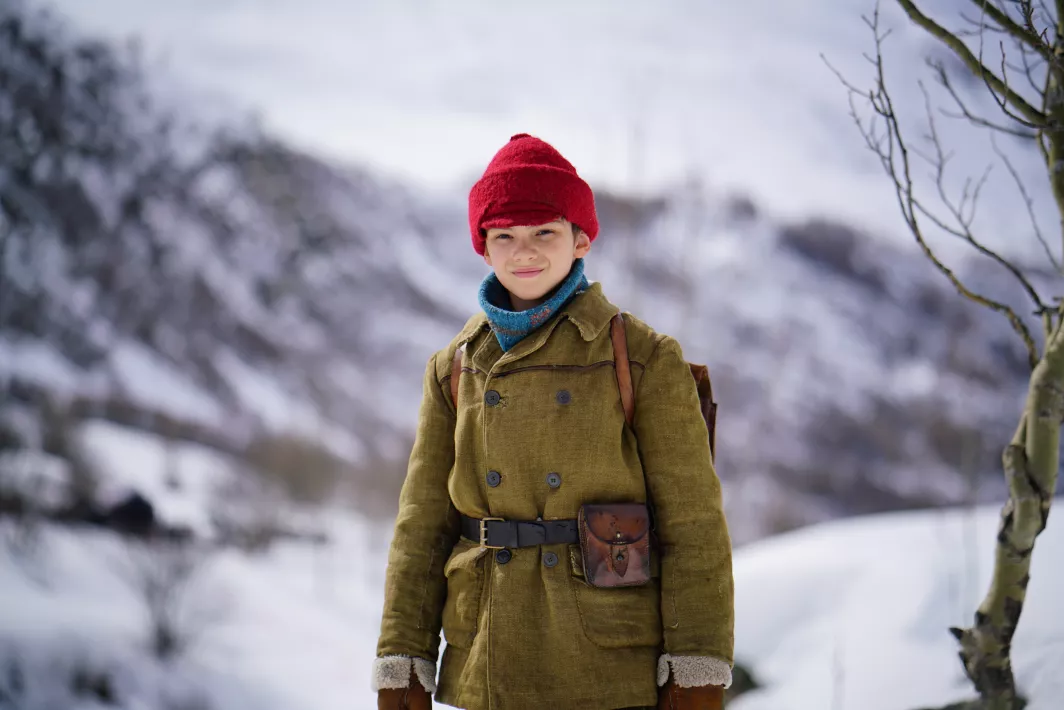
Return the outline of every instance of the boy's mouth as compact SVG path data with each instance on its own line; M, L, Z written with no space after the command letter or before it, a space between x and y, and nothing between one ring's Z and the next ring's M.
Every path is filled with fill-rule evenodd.
M522 270L517 270L511 273L519 278L531 278L541 273L544 269L524 269Z

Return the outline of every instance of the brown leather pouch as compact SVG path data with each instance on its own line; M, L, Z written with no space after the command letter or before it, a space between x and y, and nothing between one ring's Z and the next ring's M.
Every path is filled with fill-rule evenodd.
M621 587L647 584L651 577L650 561L651 553L650 517L647 506L641 503L611 503L607 504L584 504L578 511L578 525L585 580L588 584L598 587Z

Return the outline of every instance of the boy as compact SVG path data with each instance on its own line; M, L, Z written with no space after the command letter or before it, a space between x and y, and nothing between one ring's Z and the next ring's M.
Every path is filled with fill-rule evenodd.
M568 161L546 142L520 133L497 153L468 197L473 247L492 269L479 290L483 312L471 318L459 335L428 361L418 427L389 555L384 608L373 677L380 710L429 709L431 691L439 702L471 710L666 708L673 710L714 710L731 680L733 629L731 546L695 385L678 343L627 313L624 318L635 414L629 427L619 393L610 323L617 310L584 275L584 259L599 231L593 193ZM447 643L435 680L441 627ZM460 368L455 399L451 389L455 364ZM641 535L652 511L653 535ZM639 545L652 536L651 551Z

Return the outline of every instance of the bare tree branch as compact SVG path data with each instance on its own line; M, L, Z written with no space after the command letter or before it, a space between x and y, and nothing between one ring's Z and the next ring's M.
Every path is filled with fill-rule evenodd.
M1037 52L1048 62L1055 62L1056 60L1051 49L1033 29L1030 22L1030 18L1025 9L1025 25L1020 25L1005 12L987 0L970 0L977 6L992 20L1009 34L1024 44Z
M928 64L934 69L936 80L949 94L957 105L961 112L960 114L952 113L945 110L940 111L946 116L952 118L964 118L976 125L1032 141L1037 139L1037 132L1020 128L1014 128L998 124L974 114L970 110L961 98L949 78L943 63L929 61Z
M1021 47L1021 57L1023 64L1023 70L1032 89L1040 95L1044 97L1043 87L1039 86L1034 74L1038 70L1041 59L1034 62L1029 61L1029 51ZM1045 106L1043 105L1041 110L1045 111Z
M1054 269L1058 272L1064 274L1061 263L1054 256L1043 234L1035 216L1033 199L1029 194L1018 172L1006 154L999 147L991 135L991 142L995 152L1003 162L1013 178L1020 192L1029 216L1035 234Z
M972 29L952 31L958 37L976 37L983 33L989 32L991 33L1005 35L1009 34L1008 30L1000 27L995 27L987 24L984 18L973 18L962 12L958 14L962 20L972 26Z
M945 273L960 293L977 302L1004 313L1026 344L1031 368L1026 403L1015 435L1003 453L1002 461L1009 497L1002 509L995 550L995 564L988 591L975 614L972 627L949 629L958 641L964 670L980 696L979 706L997 710L1011 710L1021 706L1012 669L1011 644L1023 610L1036 538L1045 529L1058 476L1061 426L1064 421L1064 299L1057 297L1052 307L1046 307L1015 265L981 245L972 232L976 205L987 174L975 182L970 178L965 182L959 201L949 199L943 177L952 154L946 152L939 138L929 95L922 82L932 153L927 156L907 145L884 80L882 39L878 31L878 2L873 27L876 44L876 84L866 94L847 84L851 113L867 145L876 152L894 185L901 211L920 247L939 270ZM1006 306L972 293L935 255L924 240L918 215L965 241L1009 270L1023 285L1038 308L1046 340L1040 357L1027 326ZM1064 213L1064 67L1056 56L1046 64L1046 86L1040 93L1042 121L1034 124L1036 141L1044 156L1059 213ZM915 199L909 161L910 153L929 161L940 199L953 217L947 224ZM1000 79L982 66L982 43L985 32L980 32L979 68L988 90L1007 114L1010 105L1023 113L1027 110L1010 97L1004 46ZM991 133L992 145L1019 187L1034 228L1054 267L1060 269L1035 221L1033 203L1014 165L998 146ZM910 1L897 0L910 11L910 19L951 46L958 56L972 56L959 40L921 16ZM1013 0L1023 17L1024 28L1038 38L1031 0ZM972 0L1001 23L1013 22L1004 4L993 7L985 0ZM866 126L854 107L856 95L866 98L874 113ZM973 118L940 69L943 84L968 118ZM1036 84L1023 45L1019 45L1029 83ZM1054 53L1060 50L1061 32L1054 23ZM1057 0L1057 17L1064 23L1064 0ZM876 132L878 118L885 122L885 136Z
M1018 314L1010 306L977 293L968 288L955 273L938 258L925 239L920 221L921 215L941 224L920 202L915 195L911 169L910 148L905 140L886 84L882 48L883 41L888 34L879 31L879 9L877 4L873 19L863 18L875 35L876 56L872 60L877 74L874 89L861 90L846 80L840 72L824 59L830 68L849 91L850 113L867 145L879 158L884 170L893 181L900 210L912 234L925 255L939 271L945 275L961 295L977 303L1005 315L1013 329L1021 338L1028 352L1029 364L1033 369L1039 359L1038 350L1030 331ZM865 126L853 101L857 96L868 102L875 114ZM1015 274L1015 267L970 237L970 230L963 238L986 255L1001 262ZM885 127L884 135L878 135L876 128L876 116L883 120ZM1037 293L1030 289L1029 293L1037 303L1042 303ZM1020 273L1021 283L1027 283Z
M990 167L986 170L972 190L970 177L965 183L959 204L954 203L948 194L946 187L945 173L949 157L945 153L938 133L930 98L925 86L920 81L919 85L924 97L931 142L935 149L936 155L932 162L935 172L934 178L940 200L960 226L959 230L947 225L917 203L923 213L934 221L937 226L967 242L981 254L991 259L1009 271L1019 282L1033 302L1038 312L1044 311L1045 307L1036 289L1014 264L986 246L976 238L972 230L979 194L989 175ZM965 205L969 205L969 214L965 214Z
M1042 13L1042 23L1048 28L1056 28L1056 23L1053 17L1053 13L1052 13L1044 0L1039 0L1039 6ZM1055 44L1057 38L1055 33L1054 36L1050 44Z
M911 0L897 0L911 20L948 46L975 75L980 77L992 88L1004 103L1011 105L1025 117L1024 123L1031 127L1041 127L1047 124L1047 116L1034 107L1020 95L1007 86L1005 81L997 76L976 57L962 40L921 12Z
M983 76L983 82L991 96L1004 114L1021 125L1031 129L1042 129L1039 125L1033 124L1015 113L1004 96L999 95L987 78ZM999 46L1001 53L1001 72L1002 80L1006 90L1010 90L1007 71L1007 57L1003 42L999 42ZM984 36L980 35L978 62L983 63Z

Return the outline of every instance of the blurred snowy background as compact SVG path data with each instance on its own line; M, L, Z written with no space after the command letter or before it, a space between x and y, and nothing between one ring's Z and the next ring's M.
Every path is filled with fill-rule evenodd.
M946 625L967 623L989 573L994 510L949 511L1003 499L999 452L1014 429L1025 396L1026 355L1004 319L959 298L912 244L887 181L849 118L845 91L820 55L858 84L869 83L870 3L838 0L801 3L587 2L193 0L168 4L137 0L0 0L0 530L0 708L115 707L175 709L372 707L368 684L383 590L384 559L412 433L424 363L476 309L475 289L487 268L468 245L465 192L491 156L514 132L531 132L558 146L595 188L602 228L587 267L613 301L680 339L688 359L709 364L720 409L718 466L737 549L738 657L762 687L734 701L734 708L913 708L967 696ZM1045 709L1064 696L1064 688L1045 669L1064 661L1059 593L1064 541L1052 521L1035 557L1031 596L1016 644L1020 682ZM987 241L1052 280L1008 172L999 169L987 184L978 223ZM891 84L917 132L924 104L915 83L927 57L950 58L887 3L883 8ZM960 273L1003 301L1021 305L1023 296L1008 278L943 236L935 245ZM952 123L957 186L992 156L986 134ZM1041 206L1037 216L1053 227L1037 156L1005 145ZM940 0L927 9L948 23L968 2ZM145 549L138 535L148 529L170 542ZM971 101L990 102L972 81Z

